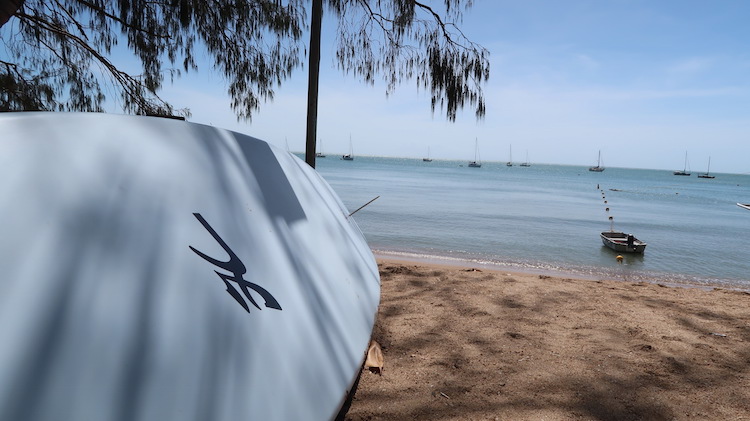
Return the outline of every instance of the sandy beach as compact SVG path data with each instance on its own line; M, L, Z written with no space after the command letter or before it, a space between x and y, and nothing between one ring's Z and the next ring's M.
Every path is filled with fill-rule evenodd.
M750 293L739 291L674 287L642 282L574 279L561 277L378 259L382 283L381 302L373 338L381 345L386 363L382 375L364 371L346 419L358 420L750 420Z

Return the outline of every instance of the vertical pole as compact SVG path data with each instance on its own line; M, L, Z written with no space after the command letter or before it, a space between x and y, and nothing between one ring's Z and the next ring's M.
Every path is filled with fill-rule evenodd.
M305 160L308 165L315 169L316 138L317 124L318 94L320 55L320 48L322 13L322 0L313 0L311 22L310 48L309 65L308 93L306 137L306 147Z

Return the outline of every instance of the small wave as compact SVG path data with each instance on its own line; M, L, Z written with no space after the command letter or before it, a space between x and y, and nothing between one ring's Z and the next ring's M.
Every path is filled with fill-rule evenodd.
M706 289L721 288L742 291L750 291L750 285L747 281L712 278L698 277L677 273L664 273L630 269L626 266L620 266L613 268L568 265L542 262L505 260L497 258L475 257L464 255L453 255L449 252L445 254L385 249L372 249L373 253L378 257L387 258L392 258L420 263L440 264L451 266L468 266L485 268L489 270L504 271L502 270L531 274L591 280L599 280L603 279L633 282L643 282L680 287L694 287Z

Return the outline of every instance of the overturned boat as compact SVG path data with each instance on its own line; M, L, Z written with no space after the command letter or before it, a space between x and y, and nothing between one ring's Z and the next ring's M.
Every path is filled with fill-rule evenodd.
M317 172L293 155L253 137L209 126L162 118L91 113L0 113L0 162L4 179L0 186L0 219L5 222L0 240L0 418L4 420L294 420L333 419L346 405L367 351L379 302L380 285L377 264L361 232L338 196Z

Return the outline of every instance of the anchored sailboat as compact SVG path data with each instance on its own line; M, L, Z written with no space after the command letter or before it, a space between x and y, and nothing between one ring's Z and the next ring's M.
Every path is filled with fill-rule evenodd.
M509 145L509 160L506 164L506 166L513 166L512 159L512 145Z
M528 158L528 151L526 151L526 161L520 164L521 167L529 167L531 166Z
M354 159L353 156L353 152L351 136L350 134L349 143L349 153L342 156L343 161L344 160L348 160L350 161Z
M469 168L470 167L478 168L481 167L481 161L479 160L478 149L478 141L475 137L475 156L474 161L470 161L468 164Z
M699 173L698 178L711 179L715 178L715 176L713 176L709 175L710 167L710 155L709 157L707 170L705 174L700 174Z
M681 171L678 170L673 172L674 175L683 176L690 176L691 174L688 170L688 163L687 152L686 150L685 157L685 161L683 170Z
M324 158L327 156L323 153L322 142L322 138L318 143L320 147L320 151L316 153L316 157L319 158Z
M601 166L601 151L599 151L597 163L597 165L592 167L589 167L589 171L596 172L603 172L605 168Z

